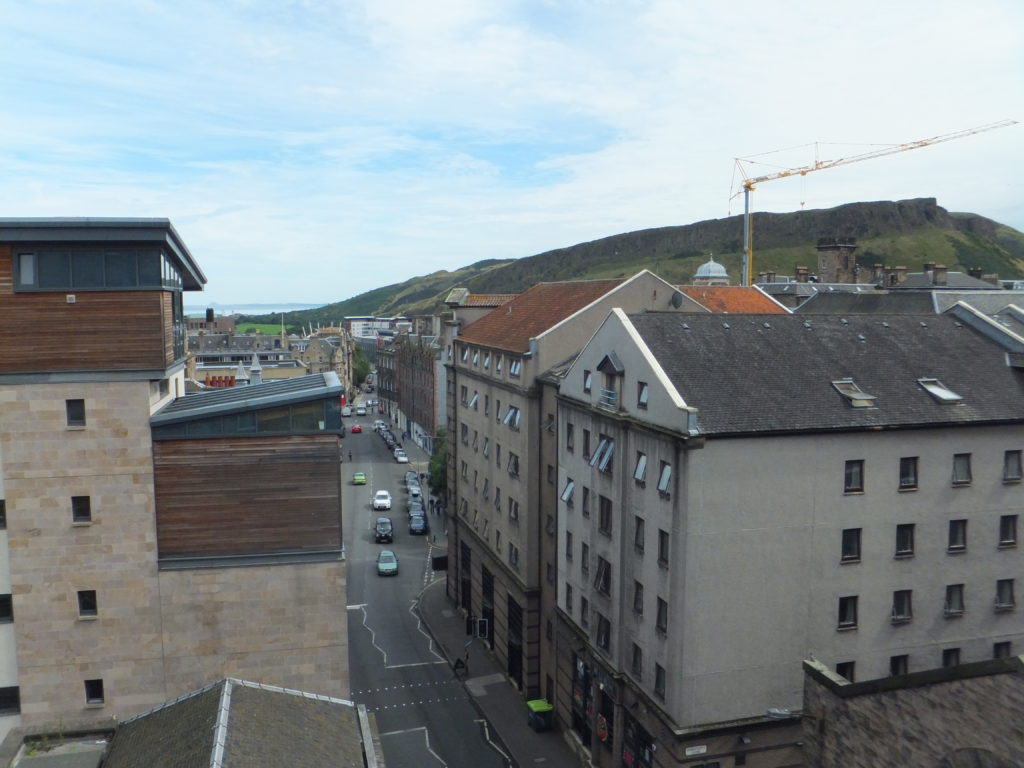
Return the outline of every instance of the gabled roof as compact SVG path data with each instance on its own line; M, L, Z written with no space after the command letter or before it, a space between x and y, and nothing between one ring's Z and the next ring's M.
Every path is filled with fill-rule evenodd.
M714 313L728 313L735 314L746 313L785 314L787 310L756 287L750 286L714 286L680 285L679 290Z
M122 722L117 727L104 764L104 768L208 768L212 766L262 766L266 768L321 768L325 766L360 768L365 765L358 710L355 705L348 701L229 678Z
M1024 349L1023 340L1010 336L997 324L964 311L961 316L853 315L847 317L795 315L688 315L661 313L630 314L629 319L687 405L696 409L699 432L706 435L837 430L969 424L980 422L1024 422L1024 371L1007 365L1007 352ZM853 408L831 383L848 379L875 398L877 407ZM962 404L938 403L917 381L932 377L963 397Z
M930 293L920 292L887 293L882 291L876 291L869 293L830 293L820 292L813 295L793 311L799 314L935 314L936 310Z
M256 384L209 391L175 399L150 418L151 427L200 419L232 413L340 396L344 391L336 372L326 372Z
M625 279L598 280L539 283L464 328L459 334L460 341L521 353L529 351L530 340L603 296L615 288L625 283Z

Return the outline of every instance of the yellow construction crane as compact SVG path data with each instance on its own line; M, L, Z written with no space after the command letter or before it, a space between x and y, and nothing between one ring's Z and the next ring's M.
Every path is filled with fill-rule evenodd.
M812 172L919 148L983 132L1016 124L1017 121L1009 119L934 137L888 147L864 153L831 160L816 161L812 164L784 170L751 178L747 174L743 163L752 161L742 158L735 158L735 164L743 178L742 184L744 199L744 252L742 285L751 285L753 273L752 242L752 226L750 207L750 193L762 182L799 175L802 176ZM739 192L731 197L738 196Z

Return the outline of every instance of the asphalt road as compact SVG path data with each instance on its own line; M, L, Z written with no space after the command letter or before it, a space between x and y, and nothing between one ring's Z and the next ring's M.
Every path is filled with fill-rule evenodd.
M371 429L376 416L346 418L347 427L360 422L366 431L345 438L343 452L343 514L348 571L348 620L351 697L375 715L388 768L447 766L454 768L506 768L509 764L496 737L438 650L414 610L420 591L436 577L444 577L431 571L428 537L408 534L403 475L411 466L396 464L379 436ZM384 548L393 549L399 560L399 575L379 578L376 571L375 555ZM374 543L373 523L380 514L391 517L396 532L393 544ZM373 512L370 502L376 490L390 490L394 501L391 512ZM366 486L352 486L351 477L358 470L367 474Z

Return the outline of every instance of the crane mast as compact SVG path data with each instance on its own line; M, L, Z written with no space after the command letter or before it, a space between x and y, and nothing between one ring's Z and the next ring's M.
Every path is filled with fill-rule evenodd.
M750 209L750 194L760 183L777 179L806 174L817 171L928 146L1016 124L1015 120L1003 120L997 122L933 137L919 140L845 157L815 162L811 164L783 170L755 177L749 177L743 165L744 158L735 158L735 163L743 179L742 183L744 200L744 249L742 285L751 285L753 272L752 235L752 221Z

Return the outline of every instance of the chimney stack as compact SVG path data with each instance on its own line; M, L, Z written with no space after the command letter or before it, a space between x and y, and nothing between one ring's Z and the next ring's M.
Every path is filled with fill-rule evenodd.
M972 267L967 270L968 275L976 279L982 279L983 269L978 267Z
M805 266L798 266L796 269L796 281L800 283L808 283L808 268Z
M932 281L935 286L947 286L947 278L948 270L945 265L936 264L933 268L932 273Z
M206 310L205 319L206 323L210 324L214 323L215 315L213 308L207 308Z

